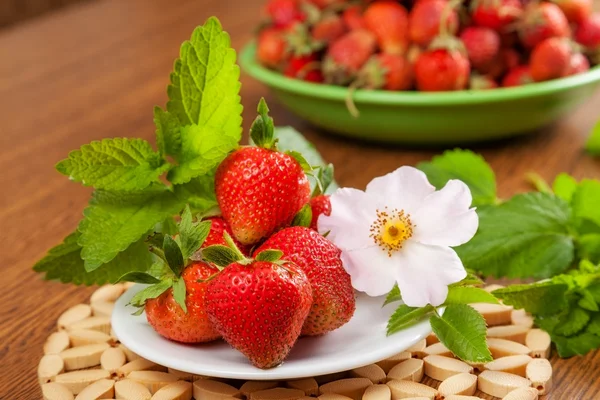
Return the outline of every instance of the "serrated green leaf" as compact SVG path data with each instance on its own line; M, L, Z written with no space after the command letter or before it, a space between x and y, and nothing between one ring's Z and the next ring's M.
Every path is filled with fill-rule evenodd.
M571 203L574 217L581 223L586 220L590 221L596 226L600 225L600 207L598 206L600 203L600 181L586 179L581 181L573 195Z
M317 179L321 184L316 186L312 192L311 197L315 197L323 193L327 192L329 187L334 181L334 168L333 164L329 164L324 167L320 167L318 172Z
M176 116L168 112L163 110L159 107L154 107L154 120L156 127L156 137L157 145L161 154L174 156L180 153L181 149L180 123Z
M583 289L577 292L582 296L577 303L580 308L593 312L597 312L600 311L597 303L594 298L593 294L589 290Z
M179 277L184 267L184 260L181 249L178 243L169 235L164 235L163 248L164 252L169 268L172 270L176 277Z
M564 200L570 204L572 197L576 190L578 185L577 181L571 176L565 173L560 173L555 179L552 187L553 191L556 195Z
M178 232L177 224L176 223L172 217L169 217L155 226L154 230L158 233L173 235L177 234Z
M234 250L229 247L221 245L213 245L202 249L202 256L204 260L212 263L221 268L221 269L233 263L241 260L239 254Z
M146 272L152 276L160 280L162 280L166 277L172 275L172 271L171 271L163 260L159 260L159 261L154 262Z
M592 318L586 328L586 332L588 332L595 335L600 337L600 313L596 313L594 314L593 314Z
M393 288L388 294L386 298L382 307L394 302L402 300L402 298L400 290L397 284L395 284Z
M497 206L482 207L478 210L479 220L479 230L472 240L455 249L466 267L489 276L518 278L523 277L546 278L566 270L574 259L574 247L573 240L568 231L570 216L568 204L556 196L543 193L518 194L508 201Z
M45 257L36 263L33 269L38 272L43 273L46 280L59 280L64 283L83 284L87 285L113 283L126 273L136 271L145 271L152 265L152 256L145 243L141 240L131 245L109 262L90 272L85 271L84 262L80 256L81 248L77 243L80 233L76 232L65 238L64 242L51 249Z
M160 282L153 285L149 286L137 293L133 296L129 303L130 304L136 307L144 307L146 300L156 298L172 287L173 283L171 280L165 280Z
M483 289L469 286L458 286L454 287L450 287L444 304L459 304L482 303L498 304L499 303L496 297Z
M412 307L402 304L396 310L389 319L387 326L387 336L391 335L417 322L430 313L434 311L434 307L430 305L418 308Z
M585 148L588 153L595 156L600 156L600 120L593 128L587 141L585 145Z
M131 282L147 284L155 284L161 282L156 277L146 272L133 272L129 272L121 276L116 282Z
M492 294L503 301L504 304L511 305L517 309L524 309L528 312L535 315L544 316L556 314L564 309L568 306L565 296L568 286L562 283L542 282L542 283L511 285L505 288L494 290Z
M600 263L600 234L596 234L592 233L592 234L581 235L576 242L577 250L578 257L582 259L587 259L594 263Z
M194 178L185 184L175 185L174 190L176 195L184 202L190 205L193 214L203 214L212 209L218 207L214 187L215 169L214 169L204 175Z
M296 226L309 227L311 223L312 219L312 209L310 204L305 204L301 209L294 217L292 221L291 226Z
M255 260L258 261L276 262L276 261L280 260L283 255L283 252L279 250L262 250L255 258Z
M211 227L211 221L198 222L194 223L191 211L188 205L182 214L179 226L179 232L178 241L181 247L181 252L185 261L198 250L209 234Z
M183 278L179 278L174 281L173 286L173 297L179 306L183 309L184 313L187 313L186 298L186 287L185 282Z
M559 335L568 337L576 334L583 330L588 323L590 319L590 313L587 311L575 306L561 316L558 323L554 328L553 333Z
M588 332L583 332L585 333L570 337L566 337L558 335L552 335L552 340L555 344L559 355L562 358L571 357L577 355L584 355L593 350L600 348L600 337Z
M275 145L273 120L269 115L269 109L264 98L261 98L257 110L258 114L250 129L250 136L253 142L256 146L268 149L272 149Z
M430 321L433 331L442 343L455 355L464 361L480 363L488 362L493 360L492 356L486 342L486 324L481 314L468 305L462 304L454 304L447 306L441 318L435 315L430 318Z
M462 280L458 282L449 285L449 287L468 286L468 285L479 286L484 284L484 282L474 274L470 272L467 271L467 276Z
M86 270L91 271L103 264L108 262L132 243L143 237L160 222L178 213L183 207L181 201L170 191L164 186L149 188L142 192L123 193L119 192L99 191L94 192L90 205L84 211L84 218L80 223L78 229L81 234L77 242L82 246L81 256L85 261Z
M436 156L429 162L422 162L416 166L426 174L431 184L440 190L451 179L458 179L464 182L470 188L473 199L473 205L478 206L492 204L496 201L496 185L494 172L486 162L483 157L470 151L466 150L455 149L444 152L442 155Z
M158 182L159 178L170 166L159 154L153 151L151 145L142 139L113 138L100 141L94 141L89 144L84 145L78 150L72 151L67 159L63 160L56 165L58 171L70 177L70 179L98 189L128 191L144 189L154 182Z

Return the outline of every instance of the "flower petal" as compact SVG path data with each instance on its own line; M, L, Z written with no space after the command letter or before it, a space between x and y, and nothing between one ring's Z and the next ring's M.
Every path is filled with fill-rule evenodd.
M370 296L379 296L387 294L393 287L396 281L396 277L395 270L398 266L397 262L378 246L374 245L369 247L350 251L342 251L341 258L344 267L351 277L352 285L356 290L364 292Z
M450 180L442 189L431 194L424 198L421 205L417 211L411 214L411 220L414 225L412 240L425 244L443 246L457 246L467 242L474 236L478 228L478 217L474 208L469 208L472 200L470 191L466 184L458 180Z
M413 167L403 166L390 173L380 177L375 178L366 186L366 193L376 197L390 208L396 208L400 210L404 210L407 214L411 214L417 209L424 198L435 191L435 187L429 183L425 174L421 171Z
M445 301L448 291L448 285L459 281L465 278L467 274L461 261L454 250L448 247L426 245L413 241L408 241L400 251L391 258L398 260L399 267L395 268L397 282L401 292L403 300L410 307L422 307L428 304L439 306Z
M358 249L368 247L374 244L373 239L369 237L371 224L376 220L376 214L377 204L375 199L371 196L360 190L351 188L344 188L336 190L330 197L331 213L329 216L322 214L318 220L318 229L321 234L329 232L328 239L333 242L336 246L343 250Z

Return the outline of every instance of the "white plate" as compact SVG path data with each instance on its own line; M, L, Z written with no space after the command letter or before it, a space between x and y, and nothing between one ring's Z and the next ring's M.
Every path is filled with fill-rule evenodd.
M357 298L355 314L351 321L339 329L319 337L303 337L299 339L284 363L272 369L262 370L252 366L244 356L222 341L207 344L187 345L168 340L157 334L147 322L145 315L133 316L134 308L126 305L135 294L145 286L135 285L126 292L117 302L112 317L112 326L119 340L127 347L141 356L161 365L191 373L213 377L255 380L279 380L315 376L343 371L377 362L401 352L428 335L431 330L427 319L412 327L390 336L386 336L386 327L387 321L395 309L395 305L389 305L382 308L384 297L373 298L360 293Z

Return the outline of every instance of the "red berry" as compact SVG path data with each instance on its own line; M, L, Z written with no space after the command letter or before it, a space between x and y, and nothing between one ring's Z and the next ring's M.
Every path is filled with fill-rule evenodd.
M235 238L245 245L253 244L269 236L277 230L290 224L296 213L310 200L310 186L305 173L297 161L287 154L258 147L243 147L229 155L218 167L215 179L215 189L217 200L223 216L233 231Z
M346 26L341 17L335 14L329 14L317 22L312 29L312 35L313 39L324 43L328 44L339 38L345 34L347 30Z
M277 28L285 28L298 21L303 21L305 17L300 8L298 0L269 0L266 6L266 13L271 18L273 26Z
M503 79L502 84L503 87L511 87L524 85L533 82L533 79L531 78L529 66L517 66L510 69Z
M310 200L310 204L312 213L312 218L310 228L318 232L317 226L317 222L320 215L324 215L329 216L331 212L331 206L330 199L328 195L320 195L315 197Z
M474 10L472 15L475 25L492 29L499 32L505 31L509 25L518 19L522 13L522 6L520 0L476 0L474 4Z
M374 56L367 64L361 73L361 77L365 82L364 87L372 89L382 89L396 91L412 89L413 83L413 66L403 55L381 53Z
M600 13L594 13L588 18L582 21L576 29L574 39L580 44L584 46L589 50L600 50Z
M522 43L529 48L533 48L545 39L553 37L566 37L570 35L570 28L567 20L564 14L558 6L554 4L545 2L541 3L531 3L525 11L519 32Z
M360 5L355 5L347 8L342 14L342 18L345 24L349 30L366 29L366 27L362 13L362 9Z
M419 91L449 91L465 89L468 83L470 71L470 66L467 57L458 51L454 51L445 49L436 49L421 53L416 62L415 67L416 84Z
M283 251L282 259L290 261L305 273L312 289L313 303L302 329L302 335L320 335L338 328L348 322L354 314L355 308L354 292L349 274L344 270L340 256L341 251L331 242L313 230L303 227L291 227L278 232L261 245L254 253L258 254L262 250L273 249Z
M216 245L228 245L224 238L224 233L227 232L231 236L233 236L233 232L225 220L222 217L217 216L213 217L206 218L206 220L211 221L211 228L207 237L200 248L205 248L209 246ZM245 254L249 254L249 248L243 245L233 237L232 238L237 247Z
M308 2L313 4L319 8L324 9L334 5L339 5L343 4L347 1L345 0L308 0Z
M478 75L474 75L470 77L469 88L473 90L484 90L496 88L499 86L494 79L488 76Z
M368 6L364 13L364 20L367 28L376 35L380 49L385 53L396 54L404 54L408 46L408 14L405 8L401 5L394 1L383 0L375 2Z
M324 78L320 69L320 62L316 54L311 54L306 56L292 56L288 62L288 64L284 71L284 75L289 77L317 83L323 82Z
M500 38L497 32L491 29L483 27L468 27L461 33L460 38L463 42L467 51L472 67L476 69L484 68L494 61L498 54L500 49Z
M353 80L360 69L368 60L375 51L376 47L376 39L373 33L367 30L353 30L343 36L331 44L327 51L324 63L323 70L327 83L346 84Z
M569 22L574 23L580 23L588 17L592 13L593 5L592 0L553 0L563 12Z
M574 75L588 71L590 67L590 64L587 58L583 54L579 53L576 53L571 56L569 66L565 75L568 76Z
M267 28L259 34L257 45L257 58L262 64L270 68L279 68L285 60L287 51L287 44L284 38L282 31L274 28Z
M311 287L305 274L290 263L283 266L270 262L256 261L249 265L244 265L237 263L230 264L208 283L206 295L206 306L211 321L218 331L229 344L242 353L258 368L271 368L281 363L289 353L300 334L303 325L312 305Z
M199 283L198 280L204 280L217 273L217 269L203 262L196 262L186 267L182 274L186 288L186 297L185 302L187 309L187 313L183 311L180 305L174 300L172 287L158 297L146 300L145 309L148 322L160 335L174 341L186 343L198 343L212 341L221 336L209 320L205 304L206 296L207 282Z
M530 72L534 81L539 82L559 78L566 75L569 69L572 55L572 47L567 38L559 38L555 37L546 39L536 46L531 53L530 62Z
M447 0L423 0L416 3L409 15L409 37L411 41L421 46L427 46L440 32L441 19L445 8L451 6ZM453 34L458 30L459 23L458 16L455 10L451 10L445 23L447 27L447 32Z

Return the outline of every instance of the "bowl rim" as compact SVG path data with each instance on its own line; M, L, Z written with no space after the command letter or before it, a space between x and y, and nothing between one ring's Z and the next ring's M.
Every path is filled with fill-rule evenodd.
M466 90L450 92L385 91L381 90L356 90L353 95L354 103L365 103L395 105L424 105L428 106L474 104L510 101L531 97L542 96L583 86L596 82L600 82L600 65L596 65L587 72L569 77L515 87L489 89L491 90ZM239 62L243 70L256 79L270 86L287 91L305 95L311 97L341 101L345 101L348 95L349 88L326 84L308 82L290 78L262 66L256 59L256 41L250 41L240 52Z

